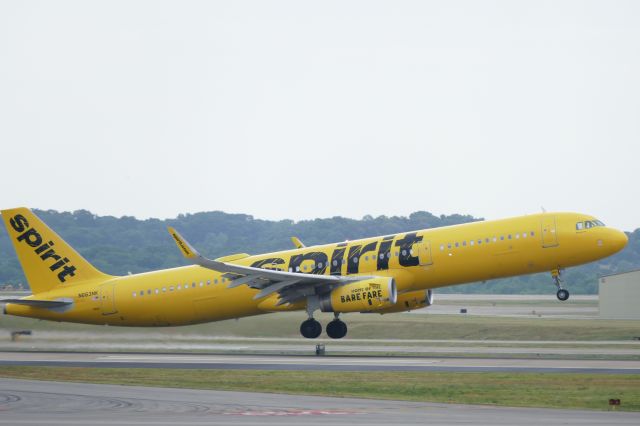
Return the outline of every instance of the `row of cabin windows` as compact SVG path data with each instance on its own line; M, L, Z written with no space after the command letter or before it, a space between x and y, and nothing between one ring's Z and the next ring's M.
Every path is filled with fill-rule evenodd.
M162 288L149 289L137 291L132 292L132 297L136 297L140 296L156 294L165 293L168 291L171 292L181 290L186 290L190 288L202 287L206 286L210 286L212 283L217 284L220 282L222 283L226 282L226 278L221 278L220 280L216 278L216 279L204 281L200 281L199 284L195 282L192 282L191 285L188 283L162 287Z
M461 247L472 246L477 245L494 243L500 240L500 241L516 239L531 237L535 236L535 232L531 231L530 233L525 232L512 234L502 235L498 237L497 236L476 239L478 240L473 240L451 243L446 244L446 248L449 249ZM443 251L445 250L445 244L440 245L440 250Z

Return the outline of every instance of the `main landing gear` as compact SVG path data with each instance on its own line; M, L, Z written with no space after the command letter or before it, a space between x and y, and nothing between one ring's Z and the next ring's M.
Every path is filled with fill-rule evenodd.
M564 289L562 285L563 282L561 278L561 274L560 269L555 269L551 271L552 277L557 288L557 297L560 301L564 301L568 300L570 295L568 290Z
M318 321L313 318L309 318L303 322L300 327L300 332L304 338L315 338L319 337L322 332L322 326Z
M339 339L344 337L347 333L347 325L338 318L338 314L335 314L335 319L328 323L326 327L327 336L333 339ZM318 321L311 317L301 324L300 329L301 335L306 338L318 338L322 332L322 326Z
M338 317L339 314L335 314L335 319L328 323L326 327L326 332L329 337L333 339L339 339L344 337L347 333L347 325L342 321Z

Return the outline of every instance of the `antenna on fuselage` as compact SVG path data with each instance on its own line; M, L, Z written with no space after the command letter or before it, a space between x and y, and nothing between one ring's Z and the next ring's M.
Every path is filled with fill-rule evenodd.
M541 206L541 209L543 213L546 213L547 212L545 208L543 207L545 206Z

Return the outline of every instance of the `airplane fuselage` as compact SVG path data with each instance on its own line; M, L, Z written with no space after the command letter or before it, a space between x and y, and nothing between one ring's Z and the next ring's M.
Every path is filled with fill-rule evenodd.
M403 293L491 279L560 269L590 262L606 257L622 249L626 243L626 236L619 231L604 226L591 216L575 213L542 213L500 220L474 222L461 225L430 229L250 256L229 256L224 260L234 264L307 274L344 276L349 275L362 275L394 278L399 294ZM127 326L163 326L182 325L236 318L272 312L305 309L305 302L277 306L277 295L254 301L258 290L244 285L228 289L229 279L225 274L198 266L188 266L120 277L86 281L80 284L61 285L50 291L38 294L38 298L73 300L72 304L58 310L11 304L5 308L8 314L60 321ZM576 225L587 222L594 225L587 227Z

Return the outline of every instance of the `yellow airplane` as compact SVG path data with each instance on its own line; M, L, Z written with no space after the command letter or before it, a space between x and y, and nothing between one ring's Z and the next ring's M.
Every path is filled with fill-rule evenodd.
M380 313L402 312L431 305L433 301L432 289L440 287L551 270L559 300L568 300L569 292L563 288L560 273L564 268L595 261L620 251L627 244L627 236L622 232L608 227L592 216L576 213L543 213L500 220L475 222L459 225L307 247L294 237L296 249L259 255L237 254L211 260L200 255L176 230L169 228L169 232L181 252L194 265L125 276L107 275L94 267L27 208L17 208L0 212L33 294L25 298L4 300L6 314L57 321L124 326L174 326L208 322L281 311L306 310L307 316L299 328L303 337L316 339L322 332L322 325L313 318L314 311L333 312L336 318L326 325L327 336L340 339L347 334L347 325L339 319L339 314L353 312Z

